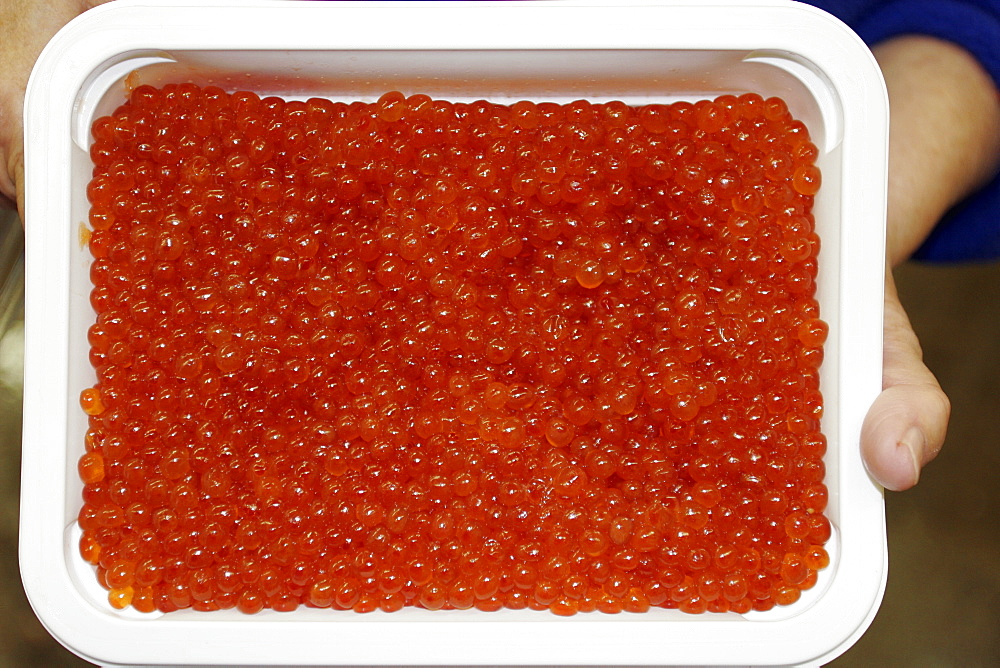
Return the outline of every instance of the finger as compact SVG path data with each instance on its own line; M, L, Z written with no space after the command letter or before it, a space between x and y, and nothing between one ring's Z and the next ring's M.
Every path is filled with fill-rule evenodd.
M23 214L23 156L22 113L25 90L31 70L37 57L51 37L70 20L82 12L108 0L58 0L51 2L0 1L0 32L4 39L0 41L0 149L0 205L13 201L17 201L18 209Z
M7 168L13 182L13 202L22 221L24 220L24 170L23 141L19 136L12 141Z
M862 426L861 449L865 463L872 476L887 489L899 491L912 487L918 482L922 468L936 456L944 443L950 411L950 403L934 376L923 362L920 345L901 304L890 275L886 285L884 339L883 390L872 405Z
M25 188L23 159L22 157L15 170L16 188L16 207L23 226L24 214Z

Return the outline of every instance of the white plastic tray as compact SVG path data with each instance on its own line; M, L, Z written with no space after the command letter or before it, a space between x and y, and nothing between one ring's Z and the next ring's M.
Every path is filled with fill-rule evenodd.
M876 612L884 588L886 555L882 491L868 476L860 459L858 441L862 420L881 383L881 323L888 102L881 76L867 48L843 24L816 9L790 2L540 2L120 2L94 9L66 27L50 43L36 65L26 98L26 325L22 502L20 556L24 587L40 620L59 641L84 658L103 664L236 665L786 665L822 663L845 651L865 630ZM827 457L832 564L797 604L763 613L691 616L666 609L635 615L589 614L566 618L530 611L405 611L363 615L302 608L293 613L181 612L164 615L112 610L90 567L77 554L80 483L76 471L87 423L76 398L95 378L88 361L86 330L94 317L89 304L89 254L80 237L89 211L84 191L92 168L87 150L91 122L123 102L128 75L132 84L187 80L284 96L371 100L393 88L457 100L623 100L632 103L704 98L749 91L783 97L817 142L824 181L814 211L823 245L817 285L822 314L831 327L821 379L826 406L823 428L831 444Z

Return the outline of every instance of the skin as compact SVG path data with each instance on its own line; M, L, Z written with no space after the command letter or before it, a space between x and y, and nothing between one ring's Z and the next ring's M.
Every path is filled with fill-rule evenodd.
M22 113L24 94L32 67L43 47L60 28L80 13L103 2L90 0L61 0L54 2L39 2L35 0L0 0L0 24L3 28L3 39L0 43L0 102L0 206L16 204L19 212L23 212L23 158Z
M863 458L874 479L890 490L903 490L917 483L922 468L937 455L944 442L950 410L949 400L923 361L920 345L897 295L891 270L911 255L944 213L953 205L988 180L1000 167L1000 97L990 77L966 51L948 43L926 37L904 36L879 45L873 49L886 78L892 116L887 241L883 390L872 405L862 428L861 446ZM42 47L63 24L101 0L66 0L41 3L30 0L0 0L0 23L9 35L19 36L0 43L0 126L0 197L23 211L23 149L21 111L29 72Z
M949 208L989 180L1000 167L1000 96L990 77L967 52L949 43L926 37L904 36L880 44L873 49L886 80L890 103L889 183L887 221L887 262L885 304L883 390L872 406L863 425L861 447L865 462L874 478L890 490L904 490L918 483L921 469L937 455L944 443L950 410L949 400L922 360L921 347L897 295L891 270L909 258Z

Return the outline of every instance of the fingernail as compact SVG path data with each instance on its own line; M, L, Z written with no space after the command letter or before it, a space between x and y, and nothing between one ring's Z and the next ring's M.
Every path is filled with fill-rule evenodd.
M915 484L919 480L923 458L923 454L926 446L926 440L923 431L919 428L914 426L907 431L900 443L906 448L909 453L913 470L913 480Z

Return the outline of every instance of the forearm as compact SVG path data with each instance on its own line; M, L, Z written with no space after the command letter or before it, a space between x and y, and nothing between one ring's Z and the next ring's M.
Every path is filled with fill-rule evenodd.
M891 267L905 261L919 246L947 210L992 177L1000 166L1000 97L991 79L975 60L959 47L928 37L906 36L889 40L873 49L885 76L890 102L889 198L888 203L887 258Z

